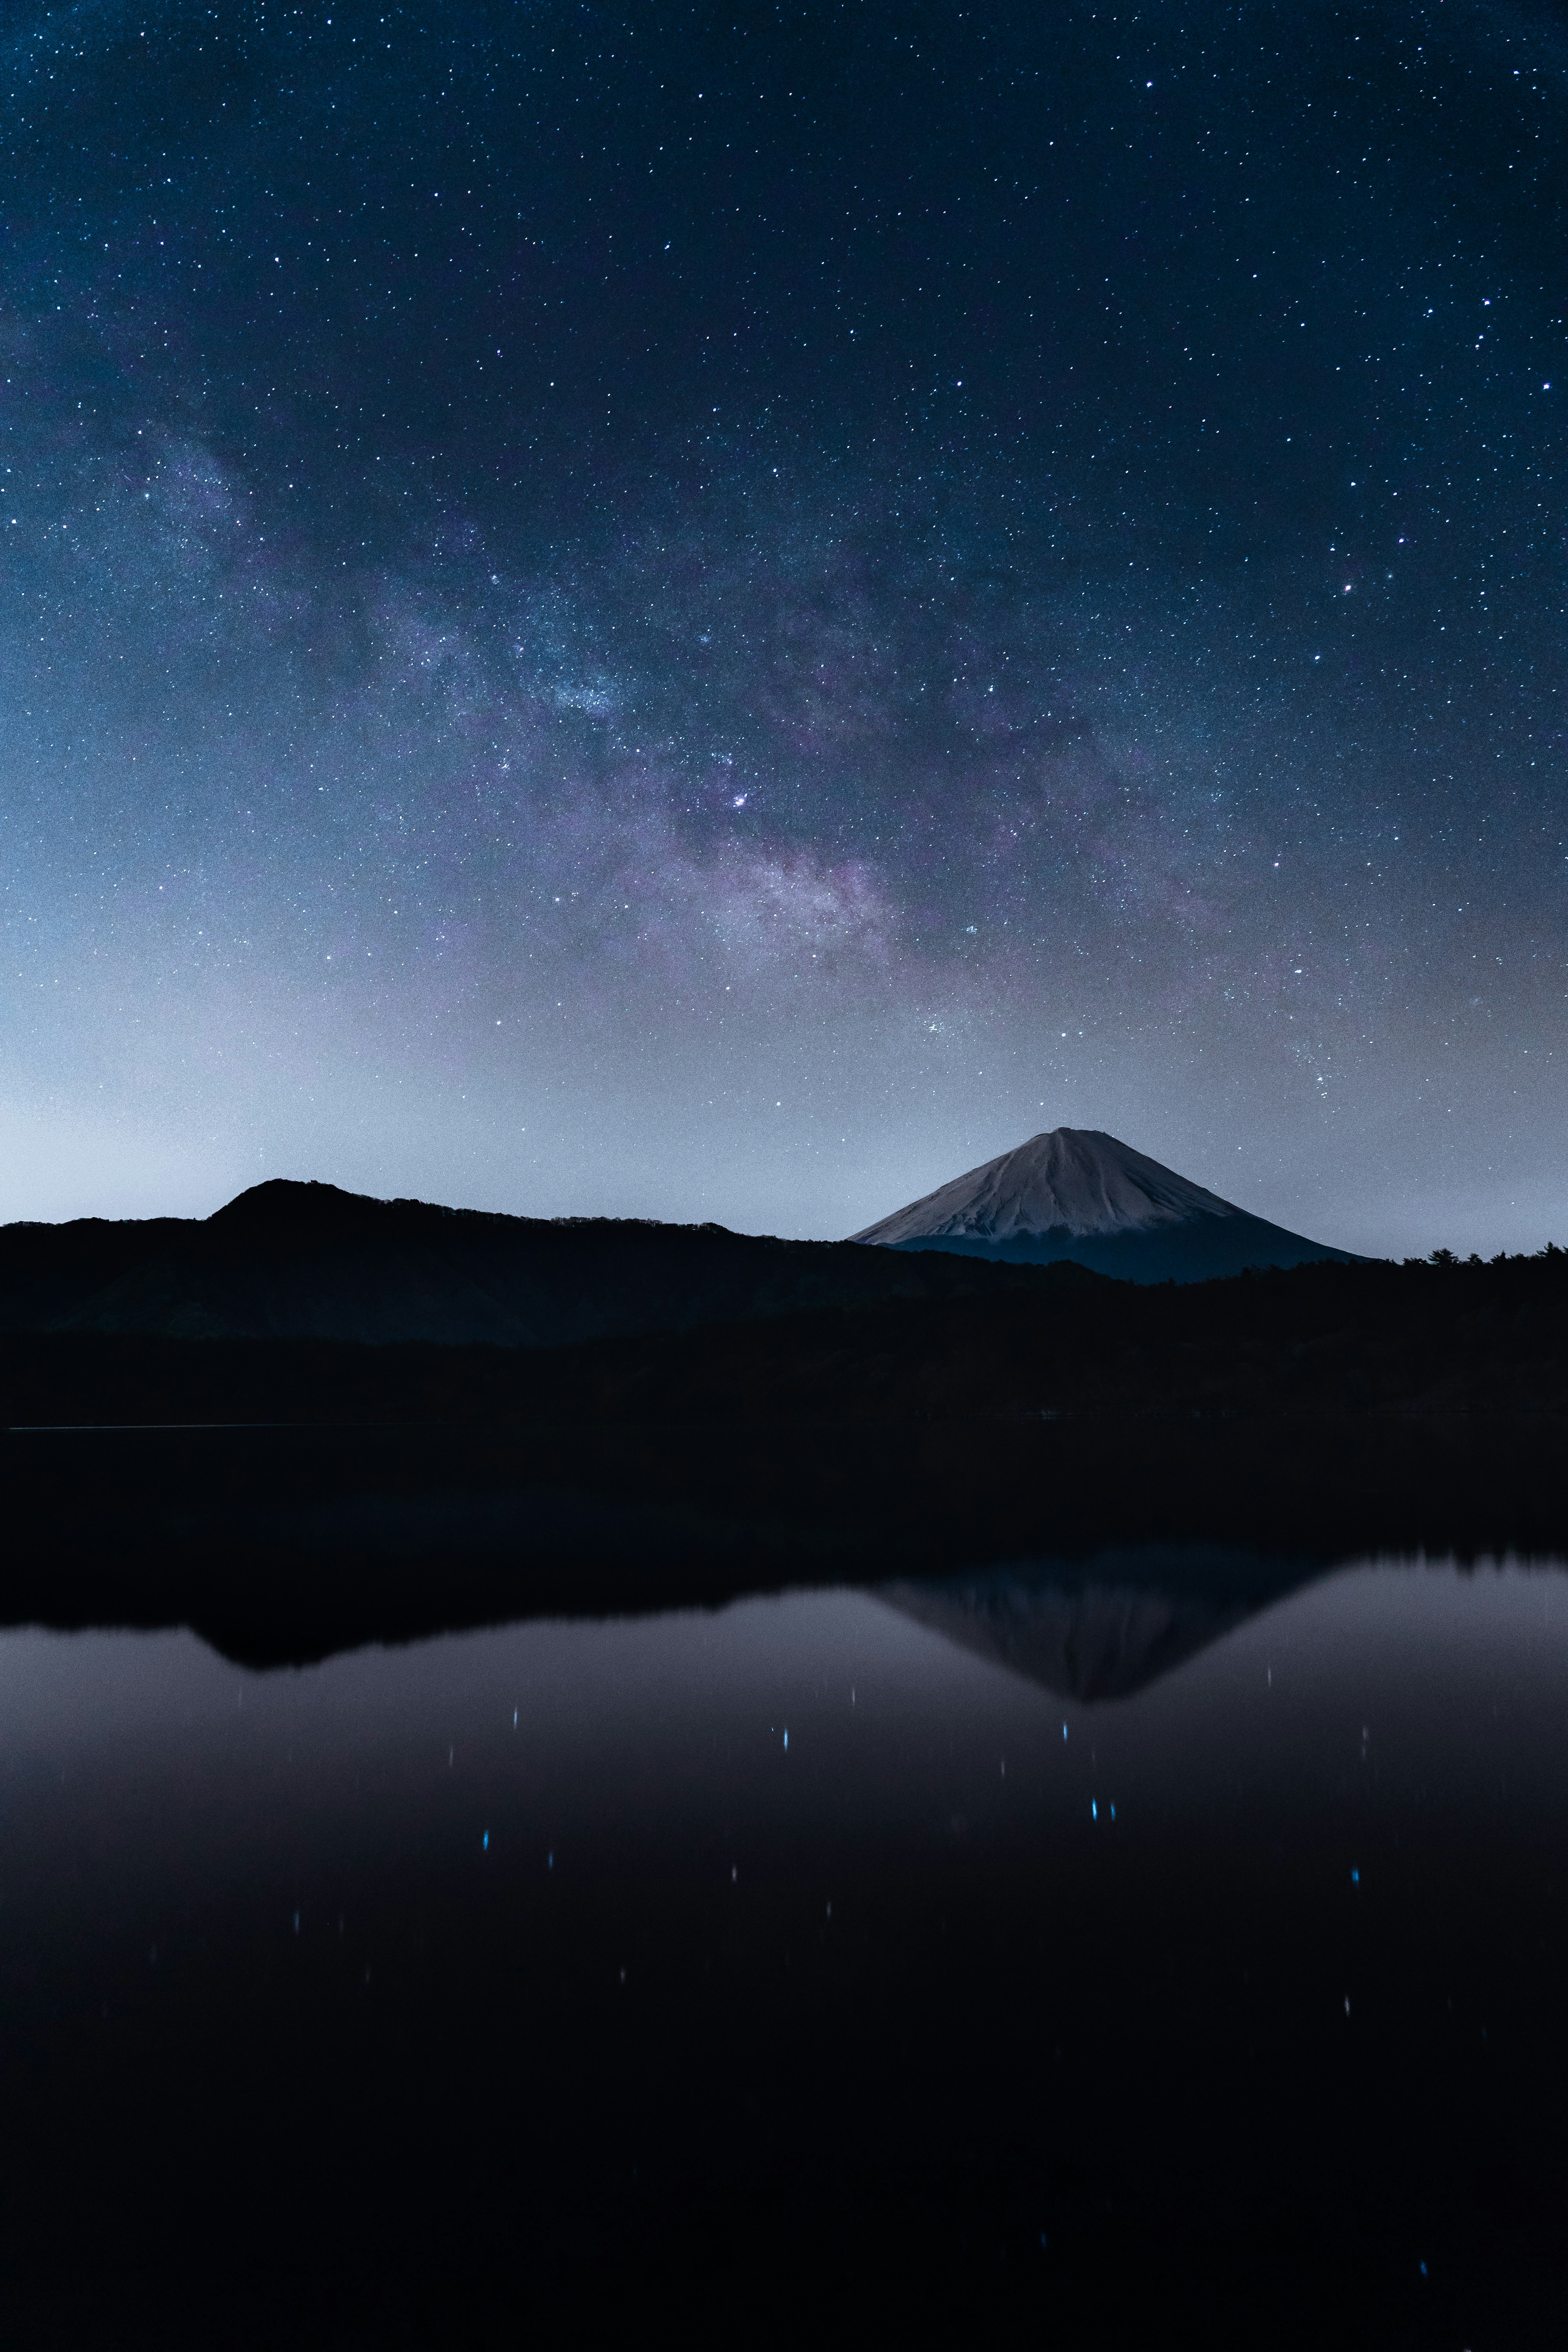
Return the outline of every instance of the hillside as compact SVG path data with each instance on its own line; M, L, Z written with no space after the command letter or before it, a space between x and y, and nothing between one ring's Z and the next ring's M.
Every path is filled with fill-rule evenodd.
M968 1294L891 1297L542 1349L208 1339L61 1330L0 1336L0 1387L8 1406L0 1475L9 1539L0 1588L4 1620L197 1622L245 1655L304 1655L350 1641L526 1611L647 1607L802 1581L968 1576L990 1564L1094 1557L1112 1546L1222 1546L1297 1563L1379 1550L1568 1552L1568 1255L1480 1265L1321 1265L1190 1286L1122 1286L1076 1268L972 1271Z
M248 1190L205 1220L85 1221L0 1226L0 1332L56 1331L177 1339L261 1339L546 1348L611 1334L679 1330L713 1320L776 1316L874 1300L959 1298L1007 1286L1031 1296L1039 1274L893 1257L847 1243L795 1242L732 1234L722 1227L589 1219L531 1219L351 1194L326 1184L273 1181Z

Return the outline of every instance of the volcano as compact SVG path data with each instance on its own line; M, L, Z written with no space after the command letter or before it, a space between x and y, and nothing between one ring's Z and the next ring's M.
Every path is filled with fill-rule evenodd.
M1062 1128L1043 1134L960 1177L851 1237L857 1242L905 1250L942 1251L1013 1262L1074 1261L1098 1272L1137 1282L1194 1281L1235 1276L1249 1268L1289 1267L1313 1261L1353 1262L1352 1254L1306 1238L1228 1202L1103 1131Z

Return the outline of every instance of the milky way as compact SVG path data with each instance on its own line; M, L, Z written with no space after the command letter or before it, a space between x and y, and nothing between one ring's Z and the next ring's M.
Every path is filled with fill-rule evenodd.
M523 1211L641 1213L844 1234L1045 1126L1102 1126L1259 1213L1352 1247L1515 1247L1568 1234L1568 724L1563 717L1566 40L1553 12L1501 6L664 9L85 5L16 9L4 39L0 739L0 1216L205 1210L264 1173Z

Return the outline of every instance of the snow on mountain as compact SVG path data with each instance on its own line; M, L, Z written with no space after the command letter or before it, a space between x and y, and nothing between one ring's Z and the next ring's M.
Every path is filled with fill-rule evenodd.
M960 1237L995 1242L1059 1234L1075 1237L1146 1231L1202 1216L1231 1217L1242 1213L1229 1203L1102 1131L1062 1128L1042 1135L962 1176L851 1238L889 1244L918 1239Z
M1062 1128L1041 1135L954 1180L851 1237L858 1242L907 1249L941 1249L1013 1258L1069 1258L1133 1280L1202 1279L1236 1273L1249 1265L1276 1266L1348 1255L1255 1217L1102 1131Z

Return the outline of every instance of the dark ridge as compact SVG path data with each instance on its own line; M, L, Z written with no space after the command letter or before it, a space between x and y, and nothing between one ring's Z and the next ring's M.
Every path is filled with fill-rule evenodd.
M644 1221L536 1220L354 1195L324 1184L274 1180L251 1189L207 1219L0 1227L0 1331L92 1331L185 1339L307 1339L384 1344L412 1341L540 1348L611 1334L686 1329L707 1321L772 1316L884 1298L958 1298L1008 1281L1018 1286L1089 1276L907 1259L847 1243L810 1243L738 1235L718 1225L676 1226Z
M995 1242L948 1236L920 1238L885 1245L908 1253L941 1252L998 1264L1046 1265L1070 1262L1117 1280L1139 1284L1198 1283L1230 1277L1249 1271L1280 1270L1314 1263L1361 1264L1353 1254L1319 1244L1241 1211L1226 1218L1205 1217L1146 1232L1079 1236L1063 1234L1044 1234Z
M1377 1551L1534 1555L1568 1549L1568 1255L1483 1265L1318 1265L1203 1285L1134 1287L1067 1267L1019 1273L935 1257L973 1285L947 1296L898 1295L542 1349L209 1339L199 1342L95 1331L14 1332L0 1339L0 1384L10 1426L0 1454L7 1544L0 1576L0 1620L195 1622L239 1656L273 1659L539 1609L640 1609L805 1582L984 1577L1007 1560L1086 1558L1110 1546L1202 1545L1300 1559ZM910 1267L900 1254L860 1251L875 1266Z

